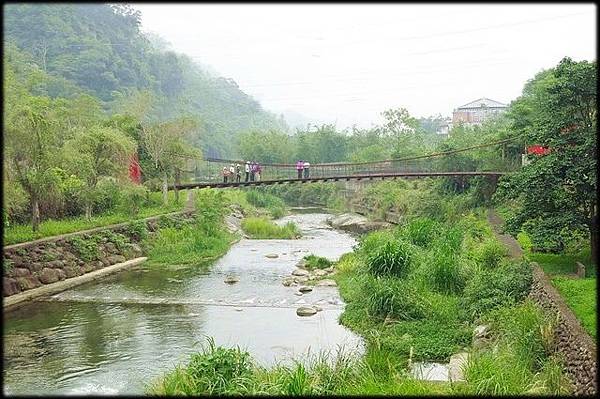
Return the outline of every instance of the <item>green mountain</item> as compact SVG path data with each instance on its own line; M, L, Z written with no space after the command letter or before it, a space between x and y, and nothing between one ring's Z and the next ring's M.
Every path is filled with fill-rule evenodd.
M46 90L51 97L66 97L82 91L99 98L109 112L125 98L148 90L155 100L151 116L156 119L167 119L181 115L192 115L200 120L201 126L191 143L202 147L206 156L235 156L235 136L243 131L272 129L287 130L286 123L272 113L265 111L257 101L240 90L235 82L209 72L185 56L165 49L156 38L144 35L140 30L141 13L126 5L84 4L6 4L4 8L4 50L12 48L11 59L34 64L53 79Z

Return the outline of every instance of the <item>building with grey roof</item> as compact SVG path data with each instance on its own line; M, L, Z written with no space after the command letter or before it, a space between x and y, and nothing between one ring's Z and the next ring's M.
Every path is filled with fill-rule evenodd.
M460 123L468 125L479 125L485 121L498 115L506 111L509 105L493 100L484 97L471 102L454 109L453 114L452 123L455 124Z

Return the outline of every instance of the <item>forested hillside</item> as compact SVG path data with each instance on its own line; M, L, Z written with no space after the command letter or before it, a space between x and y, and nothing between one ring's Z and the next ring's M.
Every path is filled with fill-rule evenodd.
M4 7L4 43L9 52L9 63L15 63L15 73L25 73L32 63L48 75L50 79L42 91L50 97L69 97L79 92L84 92L100 99L104 111L124 113L136 108L131 99L140 98L140 92L151 99L152 106L146 118L164 120L183 115L194 116L199 122L195 134L190 136L192 144L199 146L210 156L235 156L234 137L241 131L252 129L286 129L285 124L274 115L263 110L258 102L241 91L233 80L212 75L183 55L167 50L155 39L140 33L140 13L125 5L77 4L11 4Z

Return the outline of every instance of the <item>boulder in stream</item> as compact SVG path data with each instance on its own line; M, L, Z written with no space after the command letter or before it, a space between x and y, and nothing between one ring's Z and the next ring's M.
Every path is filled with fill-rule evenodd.
M307 270L301 269L295 269L291 274L294 276L308 276L310 274Z
M319 286L322 286L333 287L337 286L337 284L334 280L330 279L325 279L320 281L315 285Z
M305 293L311 292L313 289L312 287L308 286L301 286L299 289L300 292Z
M265 256L265 257L270 258L277 258L280 256L277 254L268 254L266 255Z
M342 230L357 233L364 233L375 230L388 227L391 225L386 222L380 222L370 221L364 216L354 213L345 213L340 215L332 217L327 220L327 223L333 227Z
M298 316L311 316L316 314L318 312L317 311L314 307L310 306L302 306L298 308L297 308L296 312Z
M227 276L224 280L225 283L229 284L233 284L238 282L239 280L239 278L235 276Z

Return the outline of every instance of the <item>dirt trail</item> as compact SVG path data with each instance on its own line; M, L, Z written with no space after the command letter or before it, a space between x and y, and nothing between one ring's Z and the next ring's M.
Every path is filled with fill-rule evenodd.
M523 251L520 246L517 240L511 236L507 234L502 234L502 228L503 222L496 210L490 209L489 208L487 216L488 221L491 225L495 235L509 250L509 257L517 259L523 259Z

